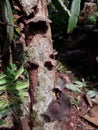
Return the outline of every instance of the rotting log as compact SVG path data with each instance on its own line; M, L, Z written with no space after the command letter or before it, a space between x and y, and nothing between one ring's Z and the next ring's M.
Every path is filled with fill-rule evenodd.
M55 78L55 72L53 68L55 63L55 60L50 57L53 55L54 55L53 44L52 45L51 33L49 24L50 20L48 18L47 8L47 4L45 0L39 0L35 12L37 12L33 18L34 19L29 20L28 23L28 27L26 31L26 48L25 53L26 51L26 57L29 57L29 59L27 59L29 65L28 69L30 78L30 86L29 90L31 99L31 101L33 108L33 112L35 115L33 123L33 129L39 129L54 130L55 124L55 122L51 123L50 122L48 123L45 122L41 115L47 111L48 106L53 99L54 98L52 90L54 88ZM31 42L29 38L31 35L32 37ZM28 33L29 31L29 35ZM30 70L29 68L30 66Z
M51 35L50 22L52 22L48 19L48 15L47 4L46 0L38 0L37 3L36 7L34 7L34 10L32 18L25 20L26 24L25 31L25 38L26 44L25 42L24 48L26 60L27 69L29 73L29 82L30 80L29 92L31 100L31 112L33 113L33 117L31 117L33 121L33 130L61 130L61 127L57 120L53 120L49 118L52 118L44 115L47 111L51 103L56 100L56 96L53 95L53 90L56 86L55 85L55 72L54 67L56 64L56 62L54 58L55 56L55 52L53 49L53 45ZM18 0L22 3L24 1L20 0Z

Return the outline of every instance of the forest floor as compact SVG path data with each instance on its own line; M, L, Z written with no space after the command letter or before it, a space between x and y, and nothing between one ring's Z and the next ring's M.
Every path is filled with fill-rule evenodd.
M97 123L98 115L98 107L97 105L90 107L90 105L89 105L85 96L85 91L84 94L78 94L74 93L73 95L73 92L66 91L67 94L68 92L68 95L72 96L74 101L73 102L75 101L77 96L80 96L80 102L77 104L74 103L71 108L67 118L66 119L64 123L65 126L62 127L66 128L66 130L98 130L98 121Z
M61 90L66 94L64 95L68 95L71 103L71 107L66 117L63 121L61 121L62 130L98 130L98 80L97 71L98 69L96 67L98 64L97 62L93 63L91 62L96 60L96 56L94 55L95 51L94 52L92 48L90 52L89 50L88 53L86 48L87 55L83 54L81 55L84 57L79 56L79 54L74 54L75 50L69 51L72 52L71 56L69 52L68 56L64 55L63 56L63 62L66 67L65 68L65 73L63 66L61 67L57 67L57 70L62 71L60 77L65 80L66 83L70 85L66 86L65 84L65 87ZM90 60L92 56L94 56L92 61L90 61ZM93 52L93 55L90 53ZM92 65L93 69L91 67ZM65 59L65 64L64 62ZM80 51L82 51L81 49Z
M63 120L59 122L61 125L61 130L98 130L98 98L96 98L97 94L98 94L97 91L92 91L94 90L89 87L92 86L94 87L94 82L89 82L84 85L87 85L82 88L82 84L80 83L83 83L78 80L78 82L79 84L77 85L81 84L81 88L78 88L82 91L78 92L75 87L76 84L75 83L76 77L73 77L73 74L72 74L69 76L65 74L61 74L60 77L64 79L66 83L67 81L69 85L69 89L68 86L66 89L66 87L61 90L65 95L69 97L71 105L71 107L68 112L66 116ZM73 81L70 79L74 78L74 80ZM97 87L97 85L95 82L95 86ZM59 79L59 83L60 85L60 81ZM67 107L69 107L68 105ZM62 75L64 76L61 76ZM67 103L66 104L67 106Z

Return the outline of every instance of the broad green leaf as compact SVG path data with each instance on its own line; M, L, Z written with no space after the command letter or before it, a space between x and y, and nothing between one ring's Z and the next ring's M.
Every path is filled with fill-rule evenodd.
M10 85L9 84L0 86L0 91L4 91L4 90L8 91L12 91L13 94L14 92L14 90L20 90L28 88L29 84L29 81L25 82L18 82L14 84L14 83Z
M24 82L20 82L18 80L17 82L12 84L8 84L0 86L0 94L1 94L6 91L7 92L12 93L10 94L15 94L16 95L23 99L23 95L24 96L28 95L26 93L28 90L29 85L29 81ZM5 104L3 105L1 105L5 102L1 101L0 102L0 107L3 106L5 106Z
M74 83L76 84L78 88L80 88L84 87L85 84L83 82L79 81L75 81Z
M0 79L0 85L3 85L9 83L9 80L5 79L7 78L4 78Z
M87 92L87 94L90 98L91 96L91 98L96 96L96 91L92 90L91 90Z
M29 84L29 81L25 82L19 82L16 84L16 88L17 90L21 90L27 88L28 88Z
M77 23L78 17L80 10L80 2L82 1L78 0L73 0L71 7L71 15L68 21L68 24L67 33L69 33L75 28Z
M66 84L66 88L72 91L81 92L81 91L77 86L77 85L70 83L71 84Z
M91 90L87 92L87 96L88 95L90 96L88 97L95 98L93 97L98 98L98 91L96 90Z

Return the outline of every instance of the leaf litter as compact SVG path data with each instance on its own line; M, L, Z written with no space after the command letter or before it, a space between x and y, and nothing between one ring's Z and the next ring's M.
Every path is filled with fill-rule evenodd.
M89 86L89 83L87 82L83 79L82 78L80 82L77 78L73 78L76 80L72 81L71 80L71 79L66 72L62 73L63 72L58 71L56 75L57 75L56 80L56 84L57 88L58 88L62 91L69 97L71 105L71 107L68 114L67 114L66 118L61 121L60 120L61 127L62 125L62 130L98 130L98 112L98 101L97 97L98 93L97 90L91 90ZM73 74L72 75L73 77Z

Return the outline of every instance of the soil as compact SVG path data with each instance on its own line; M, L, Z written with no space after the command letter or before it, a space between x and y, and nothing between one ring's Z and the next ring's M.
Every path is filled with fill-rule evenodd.
M71 91L67 91L69 90L65 89L66 94L73 97L73 99L74 99L79 96L80 96L80 100L79 104L76 105L72 105L70 111L67 116L66 119L61 122L62 128L62 130L98 130L98 127L89 122L84 119L83 120L83 116L87 113L88 113L88 112L90 108L89 104L88 104L86 99L85 96L85 91L83 94L79 93L74 93Z
M77 56L71 55L70 62L66 60L66 65L71 68L69 69L73 71L72 72L70 75L66 75L69 76L65 79L65 82L69 83L70 81L71 83L74 82L76 80L80 81L80 79L85 77L85 79L88 83L88 88L84 87L82 90L82 92L75 92L71 91L66 88L65 87L62 91L66 94L64 95L68 95L71 100L71 108L65 119L60 122L62 127L62 129L60 130L98 130L98 123L97 126L89 121L88 121L85 119L84 118L85 115L89 114L89 113L94 106L98 106L98 104L93 104L91 107L86 95L86 94L90 88L91 89L97 88L97 70L96 67L97 63L93 66L93 70L94 68L96 71L93 71L90 67L90 66L92 63L93 62L88 63L89 59L88 56L84 56L86 60L87 65L84 66L85 63L83 62L77 62L84 59L79 58L75 60L76 59L71 59L74 58L72 57L77 58ZM77 97L80 97L80 101L78 103L74 104L76 103L72 103L77 100ZM93 79L91 75L91 74L96 77ZM92 51L88 52L88 53L90 57L91 52ZM94 61L95 57L95 55L93 58ZM81 69L79 68L81 65ZM63 76L62 78L64 78L64 74ZM96 51L92 52L95 53L95 52ZM83 53L82 57L84 55ZM65 76L66 74L64 72ZM97 120L97 119L98 118L94 119ZM63 59L64 61L64 56ZM88 71L89 70L91 71ZM92 116L91 117L92 119Z

